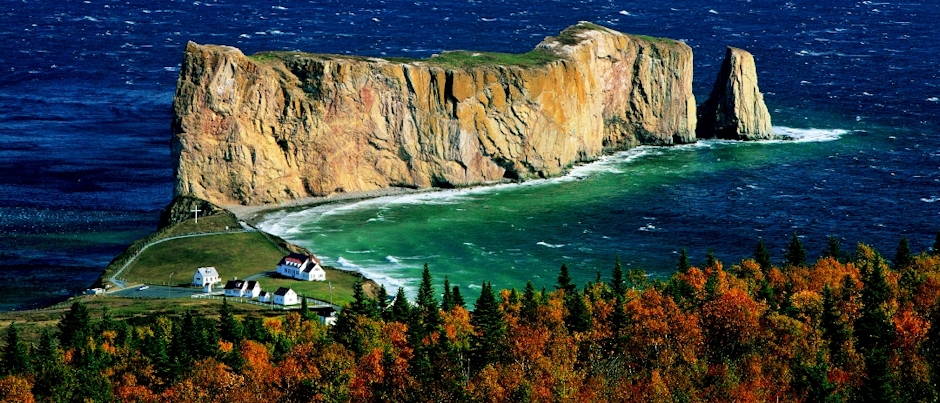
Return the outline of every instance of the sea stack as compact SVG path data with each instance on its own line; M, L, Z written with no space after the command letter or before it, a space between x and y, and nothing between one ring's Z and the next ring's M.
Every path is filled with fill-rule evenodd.
M729 47L710 96L698 109L698 123L696 131L698 138L716 138L734 140L762 140L774 138L771 123L771 118L759 89L754 58L749 52L738 48Z
M643 144L664 145L695 142L695 101L692 91L692 50L687 44L669 39L625 34L584 21L538 44L532 52L516 55L475 52L448 52L423 60L388 59L293 52L267 52L247 57L235 47L187 44L174 101L172 155L175 160L175 196L195 196L220 206L282 203L301 198L390 188L460 187L501 181L558 176L575 164Z

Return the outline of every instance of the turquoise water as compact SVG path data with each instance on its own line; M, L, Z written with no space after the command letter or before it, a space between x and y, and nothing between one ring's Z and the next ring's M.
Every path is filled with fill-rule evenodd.
M714 248L720 260L731 263L749 255L758 238L762 236L779 258L794 229L798 231L811 252L821 250L828 234L838 235L850 250L857 240L885 243L884 249L897 240L896 228L886 228L881 220L906 220L910 228L929 227L925 223L881 213L877 218L866 210L883 208L866 204L872 194L858 193L864 182L882 170L911 175L900 167L873 165L871 161L857 162L873 149L890 148L895 139L855 129L795 129L777 126L774 130L793 136L797 140L750 143L706 140L693 145L674 147L639 147L575 169L565 177L530 182L384 198L266 215L260 228L309 248L329 265L360 270L393 291L400 286L414 296L423 264L427 262L439 284L448 275L451 283L475 290L485 279L500 288L522 288L529 279L538 287L552 287L561 263L567 264L578 284L592 280L599 271L606 278L618 254L626 267L642 268L653 276L667 276L673 272L680 248L687 248L694 261L701 261L709 248ZM926 193L917 203L934 206ZM925 219L936 223L936 214Z

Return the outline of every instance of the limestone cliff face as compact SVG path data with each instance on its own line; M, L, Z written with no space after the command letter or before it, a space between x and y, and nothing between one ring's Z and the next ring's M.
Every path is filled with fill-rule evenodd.
M549 56L548 61L525 66L488 64L460 67L431 60L396 62L381 59L293 53L272 53L247 58L236 48L188 43L175 97L172 153L175 160L176 195L193 195L220 205L282 203L296 198L393 187L448 187L558 175L574 163L595 159L603 153L644 144L660 145L695 142L696 111L692 89L692 51L686 44L669 40L627 35L584 22L538 44L537 51Z
M753 56L747 51L729 46L709 99L699 107L697 134L698 138L718 138L736 140L757 140L773 138L770 115L758 86L756 68Z

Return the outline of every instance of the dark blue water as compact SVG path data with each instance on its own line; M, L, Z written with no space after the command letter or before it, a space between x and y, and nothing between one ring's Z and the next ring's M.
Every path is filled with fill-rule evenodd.
M172 163L169 159L170 108L183 49L187 41L233 45L248 53L276 49L386 56L426 56L448 48L521 52L579 20L590 20L621 31L682 39L696 51L695 90L700 98L707 95L727 44L744 48L755 54L761 86L777 126L844 129L851 132L814 156L775 165L775 153L757 169L723 170L686 179L695 185L652 191L644 202L663 210L655 213L679 218L690 228L682 238L708 237L728 244L732 251L749 249L753 236L708 225L708 232L694 232L694 222L737 222L738 217L775 222L776 228L797 227L813 248L829 234L837 234L850 244L865 239L889 255L900 236L909 236L916 251L927 248L940 224L940 85L934 53L940 41L933 32L940 9L929 2L771 1L714 1L707 5L685 1L551 1L518 3L500 1L382 2L137 1L7 2L0 9L0 204L0 309L9 309L71 294L90 285L114 254L155 227L159 209L171 200ZM738 184L761 183L744 196L731 197ZM688 239L657 237L656 243L688 244ZM767 237L773 248L782 248L787 237Z

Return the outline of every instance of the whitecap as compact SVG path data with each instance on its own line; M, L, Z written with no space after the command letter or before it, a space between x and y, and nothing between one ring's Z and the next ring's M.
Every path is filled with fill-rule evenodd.
M372 250L366 250L356 251L346 250L345 252L353 254L361 254L372 253Z
M358 271L362 268L361 267L350 261L340 256L337 260L337 262L341 267Z
M712 9L711 10L710 8L709 13L714 14L718 14L718 12L716 10Z
M492 22L498 20L495 18L481 18L482 21L487 22Z
M925 198L921 198L920 200L927 203L934 203L940 201L940 197L934 196L936 197Z
M386 255L386 260L391 263L400 263L400 260L394 256L390 255L388 255L387 257Z
M773 129L774 134L786 138L784 141L805 142L816 142L831 141L839 139L842 135L847 134L848 130L836 129L816 129L812 128L804 129L795 128L780 126L774 126Z
M940 98L936 97L930 97L925 100L931 102L936 102L940 101Z
M627 16L633 15L631 13L625 10L621 10L620 9L619 14Z
M566 245L562 244L551 244L541 241L539 242L538 242L535 244L551 248L560 248Z
M287 10L288 8L281 6L277 5L279 6L273 6L270 8L277 10Z

